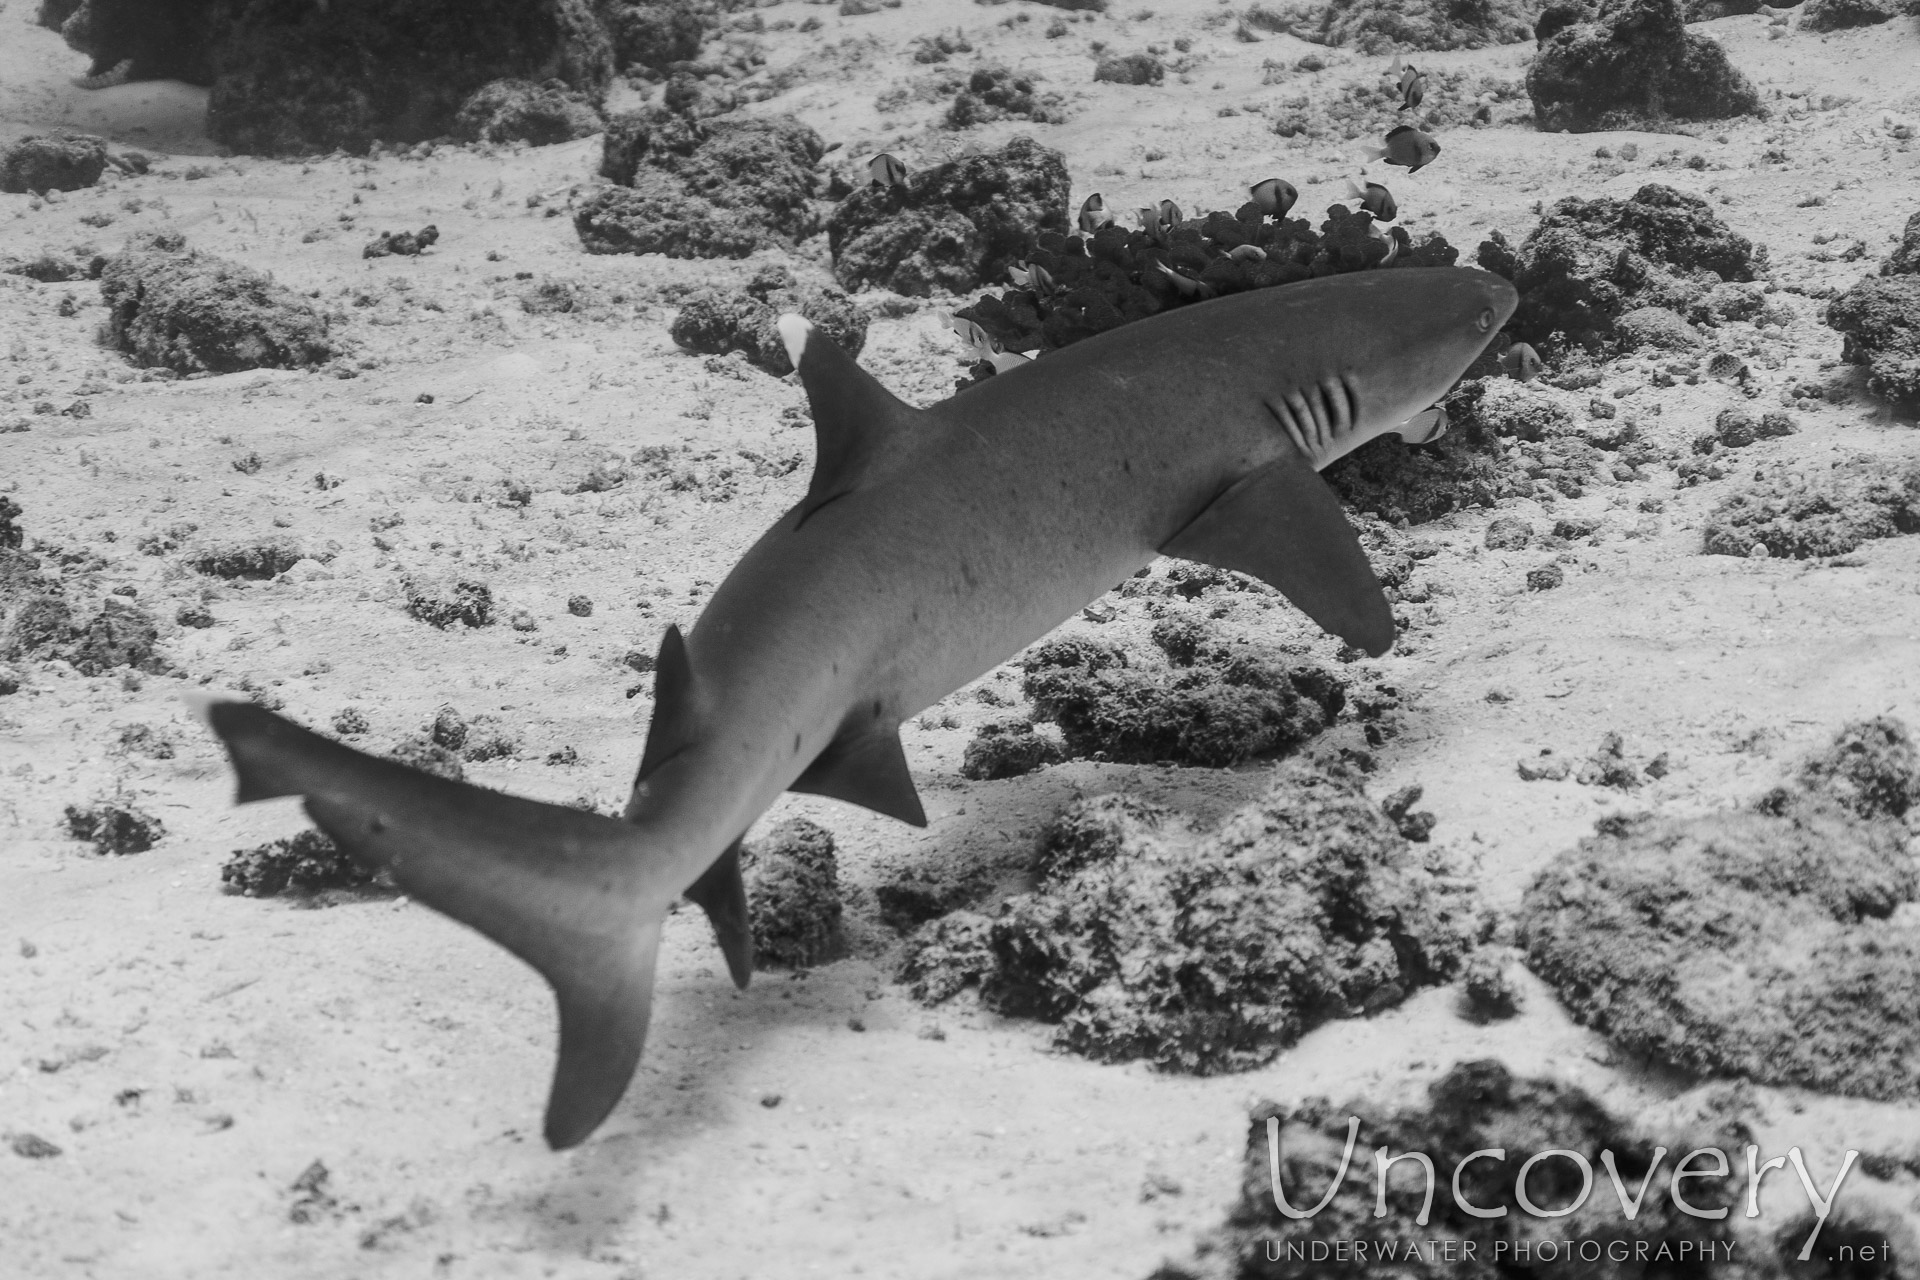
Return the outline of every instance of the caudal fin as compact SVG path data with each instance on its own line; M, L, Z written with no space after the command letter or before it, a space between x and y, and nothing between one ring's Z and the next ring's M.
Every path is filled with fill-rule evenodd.
M559 1008L559 1052L543 1130L550 1147L563 1150L584 1140L615 1107L636 1068L646 1037L658 943L666 909L685 886L664 882L667 863L646 847L647 835L628 823L575 809L536 802L453 781L353 750L248 702L206 700L196 707L227 747L239 780L239 803L300 794L312 819L344 849L368 866L387 869L410 895L492 938L537 969L554 988Z

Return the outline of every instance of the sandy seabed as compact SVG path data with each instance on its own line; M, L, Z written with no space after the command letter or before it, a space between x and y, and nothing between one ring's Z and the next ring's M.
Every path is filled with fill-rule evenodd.
M31 431L0 436L0 490L22 505L29 538L89 555L163 620L163 648L188 677L84 677L47 662L0 709L0 1129L56 1143L58 1158L0 1157L0 1273L29 1277L376 1277L1144 1276L1217 1223L1237 1193L1250 1104L1325 1094L1407 1100L1460 1059L1486 1057L1576 1083L1626 1113L1656 1105L1691 1084L1619 1056L1527 977L1523 1015L1483 1027L1462 1018L1457 989L1429 990L1380 1015L1323 1026L1259 1071L1195 1080L1054 1053L1049 1028L954 1003L923 1009L892 978L899 941L873 921L872 888L901 871L1002 857L1076 796L1123 789L1215 817L1260 792L1267 772L1067 763L1009 782L962 781L962 747L996 709L962 689L903 736L932 824L920 832L836 803L789 796L766 819L805 814L834 831L853 924L852 958L733 991L698 912L669 922L647 1055L626 1100L587 1146L556 1157L538 1137L554 1035L541 979L478 936L401 898L356 899L324 910L222 894L218 870L231 851L301 829L292 801L234 808L227 763L175 694L254 681L308 725L362 707L380 744L417 731L443 702L501 718L523 737L517 758L472 766L478 782L546 800L622 800L651 709L621 657L686 624L747 544L804 490L806 470L760 476L741 456L812 455L793 383L674 348L663 288L747 277L757 264L585 256L560 205L595 169L599 140L408 161L224 159L197 133L194 91L137 84L86 96L64 84L80 63L17 2L0 9L0 138L52 126L87 128L158 155L154 173L47 200L0 195L0 249L115 249L127 234L166 228L341 309L365 370L352 380L267 370L179 382L114 382L97 286L0 279L0 419L84 397L92 416L31 415ZM1420 526L1434 598L1380 669L1406 696L1401 733L1379 751L1378 793L1421 782L1438 842L1472 858L1492 905L1511 910L1532 876L1614 810L1698 813L1749 798L1846 721L1886 712L1920 723L1920 537L1868 542L1846 566L1700 555L1700 526L1720 487L1680 488L1663 469L1546 508L1525 500ZM1919 23L1769 40L1763 17L1703 23L1778 109L1687 136L1539 134L1517 123L1446 134L1444 161L1393 186L1411 222L1467 249L1496 227L1517 243L1560 195L1628 195L1649 179L1708 196L1731 227L1767 246L1793 320L1760 360L1764 409L1791 380L1846 380L1819 297L1870 269L1917 206L1916 154L1882 114L1920 111ZM1284 174L1313 214L1341 196L1358 145L1276 138L1257 114L1218 111L1271 98L1261 67L1310 50L1287 36L1242 43L1191 0L1042 36L1053 10L911 0L868 17L791 4L762 14L821 17L821 30L768 37L773 58L816 68L758 111L792 111L852 155L890 146L918 163L938 155L933 103L882 114L874 96L928 73L906 54L913 36L961 27L981 57L1039 74L1077 106L1066 124L993 123L967 134L988 146L1025 131L1065 153L1076 187L1127 210L1171 195L1189 209L1237 207L1250 180ZM170 622L203 585L135 544L181 520L232 538L284 531L335 555L282 581L213 589L209 630ZM1763 1147L1797 1145L1829 1172L1848 1146L1920 1152L1913 1108L1763 1089ZM1920 436L1859 391L1848 404L1804 403L1800 434L1750 449L1737 467L1822 467L1835 452L1913 459ZM875 320L862 364L915 404L946 395L960 365L930 308ZM1514 761L1546 747L1582 755L1610 731L1679 767L1635 792L1519 779ZM399 581L476 573L539 628L436 631L406 616ZM1563 552L1564 586L1530 594L1524 575L1551 555L1482 547L1493 515L1599 517L1612 536ZM63 833L62 809L119 791L166 823L152 852L104 858ZM563 493L601 457L684 444L704 484ZM1126 50L1186 35L1198 63L1160 88L1092 84L1089 38ZM1682 445L1743 395L1714 380L1663 391L1652 430ZM627 300L544 317L518 305L520 272ZM1521 76L1532 45L1425 56L1432 67ZM435 223L442 239L422 258L361 259L373 234ZM294 1222L292 1184L319 1160L330 1202ZM120 751L120 731L142 724L176 744L169 760ZM507 476L536 490L523 511L467 500ZM1339 54L1324 83L1377 76L1385 60ZM1609 177L1592 153L1633 141L1642 159ZM1833 261L1823 229L1866 242L1862 261ZM1702 170L1649 165L1676 146L1709 158ZM1145 630L1125 607L1101 635ZM824 267L824 237L799 260Z

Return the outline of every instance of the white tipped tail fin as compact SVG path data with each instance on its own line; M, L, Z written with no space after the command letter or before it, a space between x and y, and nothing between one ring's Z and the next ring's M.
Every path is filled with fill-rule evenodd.
M203 716L226 745L238 776L240 802L300 794L313 821L362 864L387 870L417 900L480 931L536 968L553 985L560 1014L559 1053L545 1121L545 1137L556 1150L579 1144L604 1120L624 1093L645 1044L658 942L666 910L686 886L672 882L674 867L636 826L572 808L536 802L445 779L353 750L250 703L205 698Z

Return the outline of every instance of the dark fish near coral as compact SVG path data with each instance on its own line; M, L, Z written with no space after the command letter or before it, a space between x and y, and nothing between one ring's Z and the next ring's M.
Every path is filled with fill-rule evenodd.
M1499 359L1500 368L1509 376L1521 382L1529 382L1541 374L1545 366L1537 351L1527 342L1515 342Z
M1395 53L1388 75L1394 79L1402 98L1399 110L1416 109L1424 100L1425 82L1424 74L1409 64L1404 63L1400 55Z
M1298 200L1298 193L1292 184L1277 178L1269 178L1253 185L1250 189L1250 198L1264 217L1283 218Z
M905 185L908 171L904 163L889 153L878 153L870 160L868 166L871 184L884 188Z
M1377 223L1394 222L1397 218L1397 204L1389 191L1383 184L1367 181L1363 187L1349 178L1347 185L1349 198L1358 200L1361 209L1369 213Z
M1185 275L1163 262L1156 261L1154 265L1167 277L1183 297L1207 299L1217 296L1217 290L1211 285Z
M1097 192L1092 194L1083 202L1077 217L1079 230L1084 234L1091 235L1102 227L1113 223L1114 217L1111 211L1106 208L1102 194Z
M1389 245L1387 254L1377 266L1384 267L1391 265L1402 251L1411 248L1411 237L1404 227L1394 226L1382 232L1377 222L1369 229L1375 234L1386 240Z
M1010 265L1008 269L1009 277L1016 287L1028 289L1043 296L1053 293L1058 288L1052 277L1042 266L1030 265Z
M1394 430L1408 444L1431 444L1445 435L1448 428L1448 418L1444 408L1437 404L1412 417Z
M1430 135L1412 125L1398 125L1385 135L1383 146L1369 150L1366 154L1368 160L1383 160L1389 164L1408 168L1410 173L1415 172L1433 161L1440 152L1440 146Z
M1005 373L1030 361L1032 357L1019 353L1006 352L997 341L975 322L942 312L943 316L968 350L968 360L975 362L984 360L992 364L997 374Z
M657 652L653 717L624 821L453 781L350 749L245 700L201 699L198 709L231 753L241 802L302 795L308 815L364 866L384 868L413 899L483 932L543 973L558 997L559 1051L543 1132L555 1149L581 1143L614 1109L635 1070L646 1039L662 923L682 894L706 910L736 985L749 981L754 953L739 850L743 833L787 790L832 796L923 827L927 823L898 733L904 720L1009 658L1162 553L1263 578L1328 631L1377 656L1395 641L1394 616L1337 499L1314 471L1384 432L1433 430L1417 420L1464 373L1517 305L1515 288L1488 271L1436 268L1336 275L1172 309L1071 345L922 410L898 400L802 316L782 315L777 325L810 400L818 454L809 490L729 571L688 636L670 626Z

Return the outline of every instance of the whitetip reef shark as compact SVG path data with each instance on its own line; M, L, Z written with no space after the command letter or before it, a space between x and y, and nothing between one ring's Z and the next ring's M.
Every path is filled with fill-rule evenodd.
M830 796L926 826L898 733L901 722L1009 658L1162 553L1247 573L1272 585L1323 628L1376 657L1395 640L1392 612L1336 497L1316 470L1390 430L1423 442L1445 429L1436 403L1496 335L1518 302L1513 286L1485 270L1445 267L1346 274L1217 298L1128 324L993 377L925 410L900 401L800 315L777 321L817 426L817 461L806 495L761 536L720 585L689 634L669 626L658 652L653 719L623 820L458 783L346 747L248 702L203 698L195 706L230 751L242 803L298 794L314 822L362 863L387 870L406 893L505 946L544 975L558 996L560 1046L543 1131L555 1150L583 1142L622 1097L644 1046L663 919L683 894L706 910L737 986L746 986L754 961L739 849L744 833L786 790Z

